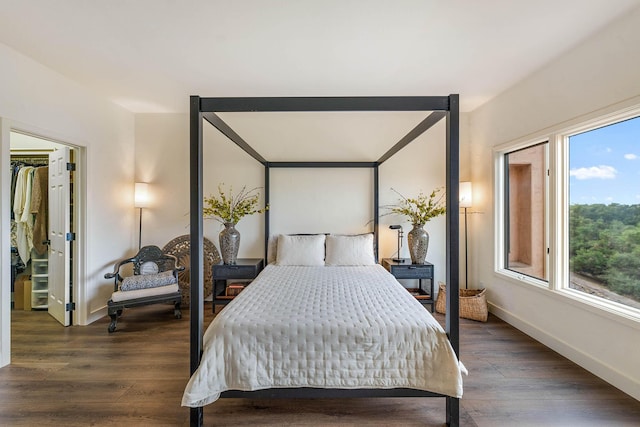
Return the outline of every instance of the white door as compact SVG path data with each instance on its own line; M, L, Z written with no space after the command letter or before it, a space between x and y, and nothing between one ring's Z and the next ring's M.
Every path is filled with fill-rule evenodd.
M70 173L67 169L67 164L71 162L69 147L64 147L49 154L49 237L50 241L49 258L49 292L48 313L65 326L70 325L70 312L66 309L70 301L70 241L67 234L71 232L70 227L71 195L70 190Z

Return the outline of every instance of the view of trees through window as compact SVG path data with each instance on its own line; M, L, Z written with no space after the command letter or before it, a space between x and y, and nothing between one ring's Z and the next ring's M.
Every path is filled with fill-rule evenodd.
M640 117L631 119L569 137L569 195L570 199L569 214L569 237L570 287L594 295L640 309Z

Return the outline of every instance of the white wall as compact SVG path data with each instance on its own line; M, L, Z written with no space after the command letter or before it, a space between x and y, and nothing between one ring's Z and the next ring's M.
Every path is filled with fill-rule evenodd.
M189 233L189 172L189 128L188 115L180 114L137 114L136 119L136 181L149 182L149 190L152 201L150 207L143 210L142 244L154 244L162 247L174 238ZM204 195L216 192L218 183L222 182L238 191L244 184L249 188L264 186L263 167L230 142L211 126L204 124L203 165ZM263 234L262 219L257 215L242 218L237 228L241 234L241 249L238 257L261 257L263 252L262 239ZM204 235L218 247L218 234L222 227L217 221L206 220L204 226Z
M368 170L309 169L295 170L272 169L272 233L316 232L357 233L371 230L372 208L372 173ZM138 114L136 118L136 179L149 182L154 199L153 207L143 210L143 244L155 244L161 247L175 237L189 232L189 132L187 115L167 114ZM391 186L408 196L416 196L420 190L427 193L445 183L445 122L440 122L380 167L380 205L396 202L397 198ZM238 189L245 185L249 188L264 186L264 170L261 164L251 158L206 122L204 128L204 195L215 192L219 182L223 182ZM237 228L241 234L240 257L260 257L264 256L263 221L261 214L242 218ZM445 280L445 225L444 216L427 223L426 228L431 237L427 260L435 265L436 280ZM406 230L402 256L409 257L406 241L406 234L411 228L408 222L396 216L386 216L381 219L380 256L391 257L396 249L396 231L388 229L388 225L401 223ZM221 229L217 221L205 221L204 235L218 247L218 234ZM306 135L304 144L320 145L326 142L321 139L314 141L314 133L295 128L292 132ZM467 119L462 116L462 137L466 137ZM251 133L234 129L251 143L252 139L244 136ZM331 160L343 160L338 152L331 156ZM391 148L398 140L390 140L385 148ZM295 160L317 160L313 157ZM279 144L274 140L269 144Z
M3 135L11 128L79 147L81 168L78 172L78 192L85 210L81 215L84 219L83 228L77 230L79 249L73 253L80 265L79 275L75 278L79 291L75 299L83 309L73 313L77 323L86 324L106 314L106 303L112 290L111 284L103 278L104 273L111 269L114 261L122 256L138 243L134 225L133 192L134 158L134 115L89 92L74 82L0 43L0 116L3 126ZM3 345L0 349L4 362L8 356L7 338L10 330L7 323L10 301L8 297L10 276L9 237L2 232L2 267L1 332ZM3 136L0 163L2 167L1 196L2 230L9 229L9 175L8 138Z
M558 293L508 281L494 273L494 214L494 201L492 173L492 147L536 133L640 95L640 30L640 8L629 14L472 113L470 120L471 141L469 148L473 162L469 164L474 184L474 209L484 213L471 216L470 229L472 243L470 261L471 283L488 287L488 297L492 312L547 345L640 400L640 324L636 321L613 316L603 310L585 306Z

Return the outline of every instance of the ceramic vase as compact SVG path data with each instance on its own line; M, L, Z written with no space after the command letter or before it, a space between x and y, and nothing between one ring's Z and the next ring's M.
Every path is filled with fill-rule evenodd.
M223 264L230 265L236 264L237 260L237 256L240 244L240 234L235 227L235 223L224 223L225 228L219 233L219 243L221 255L223 262Z
M424 264L428 250L429 240L429 235L424 228L424 224L413 224L413 229L407 234L408 245L412 264Z

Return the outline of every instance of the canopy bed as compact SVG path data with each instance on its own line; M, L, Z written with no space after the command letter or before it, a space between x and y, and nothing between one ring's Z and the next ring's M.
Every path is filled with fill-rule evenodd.
M428 97L322 97L300 98L202 98L192 95L190 109L190 187L191 271L190 362L192 376L182 404L191 407L191 426L202 426L204 405L222 397L270 398L367 397L443 397L446 401L446 423L452 426L459 426L459 399L462 393L459 362L459 276L459 211L458 193L459 171L459 95ZM246 290L221 312L226 318L216 319L203 335L204 268L202 252L203 244L203 118L265 167L265 199L269 204L270 168L371 168L373 172L373 247L378 248L378 169L380 165L440 120L446 119L446 284L446 333L408 292L396 291L403 287L379 265L336 267L323 264L331 256L322 252L322 264L305 264L303 275L298 264L276 263L282 266L268 266ZM325 112L329 111L410 111L429 112L428 116L375 162L271 162L265 159L215 113L229 112ZM275 319L266 309L263 317L268 317L269 331L282 337L294 333L311 333L326 330L319 341L310 335L276 349L270 340L262 338L270 348L258 352L255 347L239 349L240 353L250 353L256 367L253 373L224 371L229 360L213 362L207 354L211 347L231 346L257 338L247 335L243 326L236 330L233 339L217 338L215 329L230 330L229 326L251 316L241 306L250 304L249 291L259 301L269 300L275 282L302 301L315 300L314 292L321 287L323 296L317 306L302 305L310 320L308 325L289 325L286 318ZM378 373L390 367L373 366L361 343L366 340L364 348L385 348L394 353L380 353L385 362L408 359L406 355L396 353L403 339L387 337L431 330L441 330L441 337L428 336L408 337L433 348L446 347L445 355L438 353L418 355L419 363L429 365L417 367L428 373L423 384L408 374L404 380L396 382L396 368L391 366L392 375L372 381L371 369ZM410 313L417 307L421 310L419 323L408 325L409 333L399 329L399 324L410 323L394 314L374 317L349 303L347 308L340 306L347 293L353 293L354 299L367 300L374 308L379 285L397 301L396 311ZM340 357L325 361L318 379L317 361L305 359L301 354L330 351L337 355L364 353L347 360ZM260 357L274 351L290 362L294 357L284 352L293 351L305 361L305 367L276 363L273 357L261 364ZM220 371L224 387L203 393L197 386L210 380L201 371ZM315 257L314 246L328 252L327 235L303 239L311 257ZM286 376L285 380L265 383L260 371L265 366ZM270 222L268 210L265 215L265 259L269 257ZM278 298L272 298L271 308L279 315L292 307L278 306ZM333 341L331 337L353 335L353 342ZM343 285L345 271L356 278L349 281L349 291ZM364 323L370 329L358 332L354 324ZM364 289L357 277L371 277ZM452 371L451 378L437 376L440 371ZM231 378L251 376L247 382L236 381ZM371 328L379 327L377 337L371 338ZM347 324L346 330L336 328L335 323ZM203 341L207 347L203 359ZM437 341L443 337L446 345ZM354 369L341 365L350 364Z

